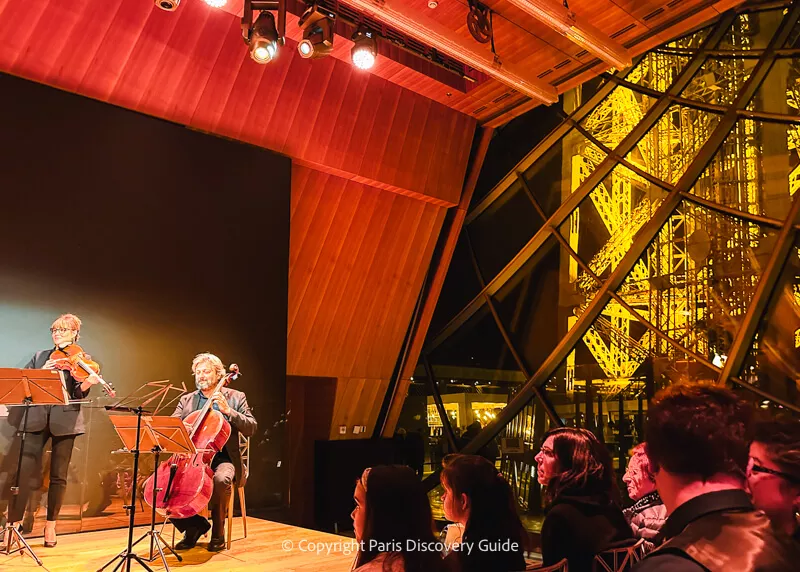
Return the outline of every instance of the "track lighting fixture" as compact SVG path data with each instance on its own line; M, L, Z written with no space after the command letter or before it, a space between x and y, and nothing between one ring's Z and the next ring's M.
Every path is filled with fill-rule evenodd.
M298 51L303 58L317 58L327 56L333 49L333 30L336 14L328 9L319 7L316 3L309 6L299 20L298 24L303 31L303 38L298 45Z
M273 1L251 0L245 0L242 19L242 30L243 38L248 47L252 59L258 63L265 64L273 60L277 55L279 47L285 43L285 9L284 0ZM278 12L278 21L276 26L275 18L272 13L273 9ZM253 12L259 12L257 18L253 21Z
M351 55L352 63L358 68L364 70L371 69L374 65L377 54L377 44L373 32L367 29L360 27L354 34L352 38L354 45L351 51Z

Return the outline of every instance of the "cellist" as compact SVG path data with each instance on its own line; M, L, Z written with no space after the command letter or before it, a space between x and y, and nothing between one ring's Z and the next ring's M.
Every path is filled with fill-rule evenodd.
M250 438L255 433L257 425L243 392L224 387L221 394L212 395L218 382L225 374L225 368L219 357L209 353L201 353L195 357L191 365L197 390L181 397L173 416L184 419L191 413L202 409L210 397L213 399L213 408L225 416L231 426L231 434L224 448L214 456L210 466L214 470L213 487L213 494L210 501L213 527L208 550L214 552L225 548L224 528L225 512L231 495L233 482L241 483L245 477L238 444L238 433ZM193 548L201 536L206 533L211 526L200 514L188 518L171 520L176 529L184 533L184 537L175 547L176 551Z
M80 403L63 406L35 406L30 408L25 425L26 439L22 459L19 496L10 508L9 521L15 524L22 519L31 491L33 482L42 482L36 473L42 471L42 455L47 441L52 440L52 452L50 468L50 483L48 491L47 516L44 532L44 547L56 547L56 524L66 491L68 470L76 437L86 431ZM24 367L28 369L64 369L57 360L51 359L54 353L65 350L78 341L82 322L78 317L72 314L62 314L51 324L50 332L54 347L37 352ZM80 383L68 370L64 371L65 386L70 399L79 400L86 398L92 386L101 382L99 368L94 364L98 371L85 379ZM9 413L9 422L19 431L23 431L22 422L24 408L16 407Z

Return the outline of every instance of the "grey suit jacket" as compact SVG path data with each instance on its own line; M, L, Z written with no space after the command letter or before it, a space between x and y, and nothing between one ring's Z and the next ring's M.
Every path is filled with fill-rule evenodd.
M85 433L85 425L80 403L66 406L34 406L29 408L25 432L40 432L49 426L50 433L55 436L76 435ZM69 372L65 371L65 383L67 392L71 399L81 400L88 396L89 391L82 392L80 388L81 383L74 379ZM23 368L27 369L41 369L55 349L39 350ZM17 430L22 430L24 408L20 407L10 408L9 421Z
M225 387L221 391L232 410L230 416L225 416L231 426L231 434L225 446L225 450L232 462L236 472L235 478L238 486L244 486L246 478L238 444L239 440L239 433L246 437L252 436L256 431L257 423L248 405L246 395L242 392ZM200 391L197 390L182 396L172 416L184 419L191 413L200 409Z

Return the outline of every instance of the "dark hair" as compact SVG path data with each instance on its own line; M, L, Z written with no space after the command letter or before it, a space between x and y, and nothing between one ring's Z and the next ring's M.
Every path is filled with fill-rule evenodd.
M453 454L445 457L440 479L458 498L464 493L469 500L469 516L462 535L462 542L473 544L473 552L461 551L455 553L463 572L491 570L497 572L512 570L521 570L525 568L523 552L527 545L527 535L518 515L511 487L490 461L481 456L473 455ZM477 547L483 539L492 543L508 541L517 545L517 551L481 550Z
M752 407L730 390L715 385L696 383L678 383L666 388L657 394L649 408L646 427L647 453L653 472L657 472L661 467L672 474L688 476L697 475L704 481L716 474L723 473L743 480L748 460L748 443L746 435L752 416Z
M373 467L366 477L365 523L362 540L363 551L359 551L355 567L361 566L375 559L381 553L375 547L371 550L370 541L380 545L397 546L406 572L424 572L444 569L441 555L438 551L408 550L407 540L430 545L436 541L431 510L427 495L415 472L407 466L392 465ZM390 556L384 563L384 570L391 570L391 559L397 556Z
M612 459L607 449L592 432L581 428L564 427L551 430L545 436L545 441L548 437L553 436L553 452L557 462L557 473L546 486L545 497L548 502L552 502L565 491L583 491L605 495L608 501L619 504L619 494L615 483Z
M781 471L793 477L800 483L800 421L793 419L776 419L774 420L763 420L756 423L753 430L753 441L757 442L764 446L769 456L769 460L779 467Z

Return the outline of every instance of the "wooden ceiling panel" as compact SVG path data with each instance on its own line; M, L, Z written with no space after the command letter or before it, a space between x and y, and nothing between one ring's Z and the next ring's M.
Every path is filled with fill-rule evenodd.
M452 109L374 75L357 70L340 59L303 60L290 44L266 67L251 61L241 37L240 19L197 0L186 0L175 13L163 12L148 1L130 0L99 4L81 0L2 0L0 7L0 70L228 137L235 138L290 155L298 162L347 178L442 205L457 204L476 121ZM443 135L454 143L457 153L445 153L435 161L420 161L420 148Z
M295 167L293 175L290 256L287 372L291 375L305 375L385 379L390 377L444 218L445 208L367 186L304 167Z

